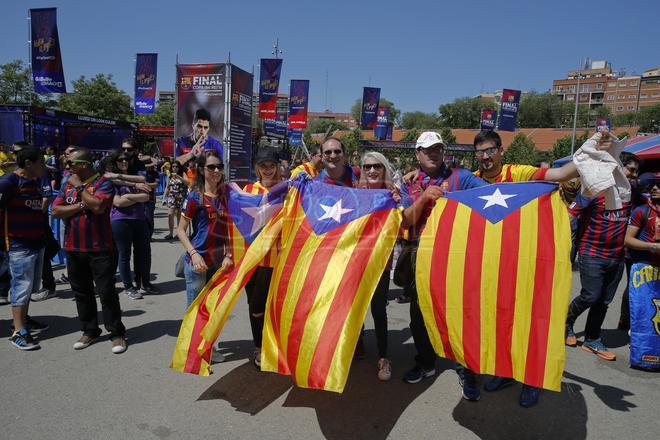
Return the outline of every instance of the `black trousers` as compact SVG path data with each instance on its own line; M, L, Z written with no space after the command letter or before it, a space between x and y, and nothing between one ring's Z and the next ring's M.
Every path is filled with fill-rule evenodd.
M622 298L619 321L625 326L629 327L630 323L630 312L629 291L629 287L631 267L633 263L629 257L624 260L626 270L627 280L625 290L623 291Z
M379 358L386 358L388 349L388 333L387 312L386 308L389 289L390 277L390 272L387 268L382 275L377 286L371 301L371 312L374 322L375 331Z
M272 277L273 268L259 266L254 272L245 287L247 297L249 312L249 316L254 343L256 348L260 348L262 344L262 340L264 321L264 316L270 282Z
M67 252L67 267L70 284L75 294L76 305L83 334L94 338L102 334L98 324L97 307L95 292L99 294L103 317L103 323L111 338L125 335L125 328L121 319L121 309L118 294L115 288L115 272L117 265L117 255L113 252Z
M410 328L417 354L415 358L416 364L427 370L434 368L435 364L436 356L427 331L419 304L414 277L412 283L405 290L411 294L410 311ZM416 265L417 249L415 249L412 257L413 271L415 274Z

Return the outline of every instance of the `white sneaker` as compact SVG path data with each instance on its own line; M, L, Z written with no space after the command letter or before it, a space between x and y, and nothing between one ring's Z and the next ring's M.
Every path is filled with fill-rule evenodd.
M127 349L127 344L126 340L122 337L116 337L111 341L112 343L112 353L116 354L120 354L126 351Z
M143 299L143 295L138 291L134 288L129 288L124 290L124 293L126 293L127 297L132 300L139 300Z
M55 291L53 290L42 289L38 292L36 292L31 295L31 301L39 302L57 296Z

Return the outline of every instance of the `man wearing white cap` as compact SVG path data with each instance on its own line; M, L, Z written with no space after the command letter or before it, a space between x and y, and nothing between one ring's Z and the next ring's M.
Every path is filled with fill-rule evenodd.
M413 295L410 307L411 331L417 352L415 359L416 365L404 375L404 381L411 383L416 383L435 374L435 360L436 356L427 333L419 306L416 289L414 285L415 262L419 238L436 200L445 192L468 189L488 185L485 181L465 169L459 168L450 169L444 164L443 157L445 144L440 134L430 131L422 133L416 141L416 156L419 163L419 174L417 179L413 182L403 185L401 191L402 205L405 209L403 213L404 227L408 228L408 238L403 245L411 250L411 267L409 273L413 275L409 281ZM459 375L462 385L464 378L459 369Z

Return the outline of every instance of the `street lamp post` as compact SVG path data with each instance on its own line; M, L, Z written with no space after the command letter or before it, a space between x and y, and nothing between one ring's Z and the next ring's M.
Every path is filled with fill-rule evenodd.
M572 135L571 144L571 157L574 152L575 141L576 137L576 128L578 111L580 91L579 92L580 83L581 71L579 67L577 74L577 82L575 100L574 116L573 123Z

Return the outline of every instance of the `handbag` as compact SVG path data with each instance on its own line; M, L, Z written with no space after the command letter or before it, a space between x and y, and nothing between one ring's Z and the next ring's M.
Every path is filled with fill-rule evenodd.
M185 257L187 253L187 252L184 251L177 261L175 265L175 276L179 278L185 278L185 274L184 270L185 264Z

